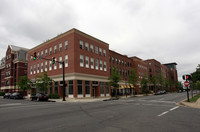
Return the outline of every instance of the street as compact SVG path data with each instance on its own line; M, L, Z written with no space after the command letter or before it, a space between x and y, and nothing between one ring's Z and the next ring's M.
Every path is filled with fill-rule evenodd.
M101 132L162 132L200 132L200 109L196 109L182 106L177 106L176 103L186 98L186 93L185 92L181 93L177 93L153 96L136 97L111 101L104 101L85 103L71 103L66 101L65 103L49 102L39 102L24 100L18 100L4 99L0 98L0 132L13 132L11 131L19 132L30 132L34 131L41 132L58 132L63 131L76 132L94 132L92 131Z

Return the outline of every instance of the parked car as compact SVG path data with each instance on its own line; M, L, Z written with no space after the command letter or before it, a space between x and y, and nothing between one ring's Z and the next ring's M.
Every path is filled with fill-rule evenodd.
M22 93L16 92L14 94L13 92L10 96L10 99L23 99L24 97Z
M35 100L40 101L48 101L48 96L42 93L37 93L36 95L32 95L31 97L31 101Z
M161 90L157 92L154 94L157 95L166 94L166 90Z
M6 94L2 97L4 98L8 98L9 99L12 93L4 93Z

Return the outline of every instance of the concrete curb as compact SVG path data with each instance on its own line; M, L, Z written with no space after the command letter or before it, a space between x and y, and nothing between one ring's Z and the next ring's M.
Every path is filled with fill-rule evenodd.
M184 102L188 99L185 99L177 103L176 104L176 105L188 107L200 109L200 99L199 99L195 102Z

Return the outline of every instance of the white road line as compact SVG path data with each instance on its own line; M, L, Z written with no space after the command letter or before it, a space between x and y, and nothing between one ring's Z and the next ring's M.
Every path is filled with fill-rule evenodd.
M10 106L17 105L21 105L21 103L13 103L9 104L4 104L0 105L1 106Z
M174 110L180 107L178 106L175 107L170 109L170 111Z
M164 115L171 111L175 110L176 109L180 107L178 106L172 108L168 111L166 111L158 115L159 117Z
M165 111L167 112L164 112L157 116L159 116L159 117L168 113L170 111Z

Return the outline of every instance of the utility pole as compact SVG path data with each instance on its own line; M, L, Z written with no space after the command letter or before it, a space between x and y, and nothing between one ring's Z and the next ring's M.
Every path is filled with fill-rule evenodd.
M65 80L65 65L64 61L62 61L63 71L63 101L67 101L65 99L65 91L66 93L65 88L66 87ZM59 61L59 63L60 63L60 62Z

